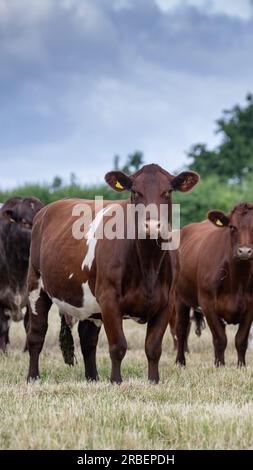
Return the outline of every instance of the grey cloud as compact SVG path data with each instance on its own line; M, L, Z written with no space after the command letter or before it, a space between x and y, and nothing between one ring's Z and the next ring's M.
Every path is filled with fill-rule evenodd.
M193 143L200 140L214 143L213 122L220 114L222 108L230 106L242 99L252 86L253 74L251 64L253 36L252 22L241 21L228 15L205 15L200 9L188 7L165 14L154 0L121 1L93 0L22 0L22 10L19 0L0 1L0 61L1 140L0 145L1 177L0 185L12 184L23 179L50 179L56 172L65 176L75 170L85 182L101 180L104 172L110 168L113 154L118 152L124 155L136 148L144 150L147 161L159 161L172 170L185 162L184 151ZM10 172L10 161L18 173ZM29 176L25 171L29 162Z

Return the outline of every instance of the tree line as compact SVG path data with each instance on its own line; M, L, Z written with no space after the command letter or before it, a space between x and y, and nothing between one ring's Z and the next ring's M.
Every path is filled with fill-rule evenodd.
M188 162L184 167L198 172L201 176L201 180L198 186L186 197L182 194L176 192L172 202L181 203L181 221L182 225L195 221L204 220L207 211L211 208L216 208L225 211L229 211L235 203L243 201L253 202L253 94L247 94L244 105L236 105L228 110L224 110L221 117L216 122L216 131L220 138L219 144L214 148L209 149L205 143L195 143L187 153ZM37 184L28 183L10 190L0 191L0 202L14 195L26 196L35 195L45 204L67 197L76 197L92 199L97 195L101 195L106 199L116 199L128 197L126 193L115 193L105 184L89 186L79 183L74 173L72 173L68 182L64 182L61 177L56 176L51 183ZM138 150L127 156L123 164L119 155L115 155L113 159L113 168L121 170L128 174L132 174L140 168L145 162L144 154Z

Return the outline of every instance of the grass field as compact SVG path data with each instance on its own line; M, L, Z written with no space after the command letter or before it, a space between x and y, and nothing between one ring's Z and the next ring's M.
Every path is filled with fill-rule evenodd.
M146 379L147 365L143 347L145 334L145 326L136 324L130 320L125 320L125 330L129 348L123 363L123 374L124 382L121 386L111 385L108 381L110 364L105 335L101 334L98 351L98 365L101 381L95 384L84 382L83 367L76 327L74 331L78 364L74 368L70 368L63 363L58 345L59 319L55 308L51 310L50 317L50 325L41 359L41 381L33 385L25 385L28 363L28 355L21 353L25 337L22 324L13 324L11 331L11 347L7 355L0 354L0 449L192 449L253 449L253 352L247 354L248 369L237 369L234 342L234 328L229 329L229 343L226 356L227 366L218 370L213 367L213 353L210 332L206 329L199 340L191 331L190 342L191 353L187 357L187 369L182 369L174 365L176 355L172 351L172 341L169 333L165 336L163 353L160 365L161 381L158 386L150 385Z

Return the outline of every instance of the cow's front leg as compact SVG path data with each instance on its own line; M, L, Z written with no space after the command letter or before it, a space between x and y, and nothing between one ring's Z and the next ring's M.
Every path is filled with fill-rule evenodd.
M148 361L148 380L154 383L159 383L159 373L158 366L162 351L162 342L165 331L169 321L169 310L167 307L165 310L151 318L148 323L145 344L145 350Z
M176 363L181 364L179 365L186 366L185 353L185 347L188 338L190 326L190 307L185 304L178 298L176 306L177 310L176 322L177 328L176 326L177 338L177 352Z
M237 350L238 358L238 365L239 367L244 366L246 365L245 361L245 357L248 344L248 338L250 329L252 322L252 315L250 311L244 318L242 322L239 325L239 327L235 337L235 345Z
M112 383L118 383L118 384L122 382L121 373L121 363L126 353L127 348L127 344L125 336L123 331L122 320L122 316L119 309L118 303L114 295L108 292L107 296L100 303L102 310L102 318L109 345L109 351L111 359L112 366L110 379Z

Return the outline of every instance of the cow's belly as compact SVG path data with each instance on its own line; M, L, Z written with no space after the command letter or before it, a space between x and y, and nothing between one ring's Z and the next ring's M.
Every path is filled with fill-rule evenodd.
M52 298L52 300L58 307L60 312L63 314L72 316L78 320L82 320L89 319L93 314L101 313L101 309L95 297L91 294L87 299L87 295L84 301L84 305L81 307L77 307L68 303L63 300L60 300L56 298ZM131 319L136 322L143 323L147 320L144 320L139 317L132 316L123 314L123 319Z
M131 319L139 323L146 323L152 316L157 314L163 310L168 304L169 296L169 289L166 285L164 288L162 286L158 286L154 288L151 295L147 295L146 291L142 285L138 285L135 289L131 288L129 291L125 292L124 296L119 299L119 303L120 309L123 319Z
M82 284L83 296L83 304L81 307L77 307L69 303L64 301L64 299L59 299L55 297L52 297L52 301L57 305L61 313L69 315L74 317L79 320L85 320L92 316L93 314L100 313L101 309L95 297L92 293L87 282Z

